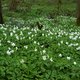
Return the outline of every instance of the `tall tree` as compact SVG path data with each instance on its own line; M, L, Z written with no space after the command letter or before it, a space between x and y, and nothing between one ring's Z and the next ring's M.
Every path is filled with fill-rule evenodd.
M58 0L57 4L58 6L58 10L60 13L61 4L62 6L62 1L60 0Z
M80 26L80 0L77 0L77 25Z
M1 0L0 1L0 24L1 24L5 23L3 21L2 10L2 5Z

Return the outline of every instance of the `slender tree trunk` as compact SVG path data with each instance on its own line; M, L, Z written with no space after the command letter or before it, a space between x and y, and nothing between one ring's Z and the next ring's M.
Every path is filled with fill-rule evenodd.
M60 14L62 2L61 0L57 0L57 3L58 15Z
M0 24L1 24L5 23L3 22L2 11L2 5L1 0L0 1Z
M80 0L77 0L77 26L80 26Z
M19 4L19 0L10 0L9 9L9 10L14 11L16 11L18 4Z

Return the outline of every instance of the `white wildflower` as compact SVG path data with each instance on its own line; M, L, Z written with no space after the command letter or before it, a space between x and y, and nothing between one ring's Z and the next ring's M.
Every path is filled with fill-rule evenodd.
M74 62L72 63L75 65L78 63Z
M80 47L77 47L76 50L80 50Z
M24 63L25 62L24 59L21 59L20 63Z
M70 60L71 58L72 57L67 57L67 60Z
M44 34L41 35L44 36Z
M59 57L62 57L62 54L59 54Z
M36 53L37 49L36 47L34 51L35 51Z
M46 50L43 50L43 53L46 53Z
M66 42L67 45L70 43Z
M38 42L34 41L34 45L35 44Z
M18 50L18 47L16 47L16 50Z
M14 50L9 51L12 53L14 53Z
M8 40L7 42L10 43L12 42Z
M13 36L13 33L11 31L10 36Z
M25 49L29 49L28 48L27 44L26 46L24 46Z
M31 37L28 38L31 39Z
M16 46L15 43L11 43L11 44L13 47Z
M63 41L61 41L61 44L63 44Z
M53 60L51 57L50 59L51 63Z
M58 46L60 46L60 43L58 43Z
M42 56L43 60L46 60L47 59L46 56Z
M7 51L7 54L10 55L11 55L11 53L8 49Z

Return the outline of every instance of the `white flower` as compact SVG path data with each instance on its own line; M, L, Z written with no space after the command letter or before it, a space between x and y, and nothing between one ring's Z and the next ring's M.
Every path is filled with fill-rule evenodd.
M23 35L23 33L24 32L20 31L20 35Z
M34 35L31 36L34 37Z
M73 37L75 38L72 38L72 40L77 40L77 37Z
M16 47L16 50L18 50L18 47Z
M74 46L78 46L78 43L77 43L75 44L74 45Z
M37 51L36 47L34 51L36 52Z
M41 35L44 36L44 34Z
M46 50L43 50L43 53L46 53Z
M72 63L75 65L78 63L74 62Z
M80 47L77 47L76 50L80 50Z
M67 46L70 47L74 45L72 43Z
M50 33L48 33L48 36L50 36Z
M8 49L7 51L7 54L10 55L11 55L11 53Z
M60 43L58 43L58 46L60 46Z
M26 46L24 46L25 49L29 49L28 48L27 44Z
M31 39L31 37L28 38Z
M35 44L38 42L34 41L34 45Z
M10 43L12 42L8 40L7 42Z
M13 33L11 31L10 36L13 36Z
M11 44L14 48L15 44L15 43L11 43Z
M39 41L37 44L40 45Z
M14 33L17 31L13 30L13 34Z
M40 47L43 48L45 46L43 45Z
M70 43L66 42L67 45Z
M59 57L62 57L62 54L59 54Z
M24 63L25 62L24 59L21 59L20 63Z
M51 57L50 59L51 63L53 60Z
M70 60L71 58L72 57L67 57L67 60Z
M74 37L72 35L68 37L71 39Z
M18 41L19 39L19 37L16 33L15 36Z
M61 44L63 44L63 41L61 41Z
M9 51L12 53L14 53L14 50Z
M59 37L61 37L60 33L58 36Z
M28 32L28 35L32 34L30 33L32 32Z
M11 50L10 46L9 48L8 46L8 50Z
M46 60L47 59L46 56L42 56L43 60Z

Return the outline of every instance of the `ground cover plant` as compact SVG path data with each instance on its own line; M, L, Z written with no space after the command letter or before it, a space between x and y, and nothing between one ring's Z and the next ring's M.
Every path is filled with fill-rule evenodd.
M10 20L8 24L7 21L5 24L1 25L0 26L0 79L3 80L77 80L75 79L79 80L80 78L80 31L79 27L76 26L75 23L76 18L72 17L64 16L59 16L52 20L53 19L42 18L44 17L33 19L34 20L25 21L21 19L17 20L17 19L12 20L8 18ZM40 29L38 29L38 25L36 25L36 22L38 22L44 26ZM57 24L56 22L57 20Z
M0 47L0 80L80 80L80 29L79 25L80 21L80 10L79 6L80 4L79 0L76 0L79 2L77 2L74 0L68 0L70 1L64 0L1 0L2 2L3 3L0 2ZM77 7L76 5L77 3Z

